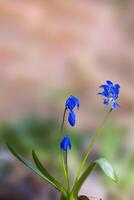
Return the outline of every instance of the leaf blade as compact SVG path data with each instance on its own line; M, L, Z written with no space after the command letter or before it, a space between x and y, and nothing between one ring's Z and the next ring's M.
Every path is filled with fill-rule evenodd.
M38 169L32 164L33 163L29 161L18 154L17 154L13 148L8 144L7 145L7 146L11 153L20 161L29 168L33 170L31 171L34 171L36 174L36 171L38 175L42 176Z
M81 187L86 179L93 170L95 168L96 164L97 163L91 163L83 173L73 187L73 188L71 192L72 196L77 197L77 195Z
M109 162L109 161L104 158L101 158L95 161L95 162L98 166L99 164L99 166L106 175L110 178L116 183L118 183L118 178L114 169L110 163Z
M37 167L38 166L33 165L33 163L28 160L24 158L20 155L16 153L14 149L8 144L7 145L7 146L11 153L20 161L26 166L29 168L38 175L54 187L58 190L61 191L60 189L56 184L51 181L51 178L50 180L48 175L48 177L43 174ZM64 195L66 194L66 190L64 191L63 189L62 193L63 191Z
M78 180L73 187L72 192L71 190L71 195L75 197L77 197L79 191L82 185L86 179L91 173L97 165L102 169L105 174L115 182L117 183L118 181L117 175L116 175L115 171L110 163L104 158L99 158L101 159L96 160L89 165L85 170Z
M59 189L65 196L67 194L66 190L63 185L59 182L53 177L49 174L40 161L37 156L34 150L33 149L32 154L35 164L37 167L41 172L43 174L49 178L50 181L51 179L51 183L52 182L58 187L56 188L60 188Z

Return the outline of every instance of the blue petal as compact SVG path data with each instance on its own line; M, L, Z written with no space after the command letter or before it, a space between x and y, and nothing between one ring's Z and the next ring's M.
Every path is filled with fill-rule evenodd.
M112 85L112 87L110 87L109 92L109 97L111 98L115 98L118 94L117 90L116 92L116 87L115 89Z
M114 87L119 88L120 88L120 85L119 84L115 84Z
M113 91L115 94L115 95L119 94L119 88L115 87L113 87Z
M100 92L96 94L100 95L104 96L103 92Z
M120 107L120 106L117 102L113 101L112 104L112 109L114 110Z
M71 112L73 110L76 105L79 110L80 102L79 104L79 99L73 96L70 96L66 101L66 108L70 110Z
M65 136L62 140L60 144L60 148L64 151L67 151L67 149L71 149L72 145L71 144L70 137L69 136Z
M114 90L116 94L117 95L118 95L120 90L120 86L117 84L114 85Z
M75 102L73 96L70 96L66 101L66 108L70 110L74 110L73 109L75 106Z
M103 96L108 97L109 97L109 91L105 90L103 92Z
M111 102L110 101L109 99L104 99L103 104L107 105Z
M98 87L101 88L108 90L109 88L109 86L105 84L101 85Z
M117 99L119 94L119 88L117 87L113 87L113 99Z
M109 86L113 86L113 83L109 80L106 81L106 82Z
M101 95L105 97L109 97L109 92L106 90L102 91L104 92L100 92L96 94Z
M71 126L74 126L76 122L76 117L74 111L70 111L68 117L68 121Z

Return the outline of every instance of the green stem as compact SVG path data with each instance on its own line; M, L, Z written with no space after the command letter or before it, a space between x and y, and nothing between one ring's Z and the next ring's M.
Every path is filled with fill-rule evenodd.
M69 192L70 190L70 184L69 180L68 167L68 153L66 149L65 154L65 163L66 167L67 179L67 188Z
M72 189L71 194L73 197L77 197L78 195L78 193L81 187L85 180L90 174L92 172L96 165L95 163L91 163L89 166L80 177L77 182L76 185L75 183Z
M65 153L61 152L61 156L63 169L65 178L68 191L70 191L70 185L68 171L68 158L67 151L66 149ZM63 133L64 124L65 120L65 117L67 109L65 108L64 110L63 117L60 130L60 138Z
M64 134L63 133L64 121L65 123L65 117L67 109L65 107L64 111L61 125L60 131L60 135Z
M95 144L98 137L102 130L102 128L103 128L106 121L108 117L112 110L111 108L108 113L106 115L102 123L98 129L97 129L96 133L91 142L89 146L82 162L78 171L77 176L75 181L76 183L84 167L88 157L94 145Z
M66 153L62 152L61 151L61 156L63 169L66 182L68 191L70 191L70 185L69 181L68 170L67 157L67 151L64 152Z

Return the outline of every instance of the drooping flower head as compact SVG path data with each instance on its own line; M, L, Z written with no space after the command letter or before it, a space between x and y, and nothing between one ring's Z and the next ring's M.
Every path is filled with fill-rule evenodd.
M65 109L69 111L68 117L68 121L71 126L75 126L76 120L76 116L74 110L74 109L76 106L78 110L80 106L79 99L76 97L71 95L66 101L65 108Z
M107 105L111 104L111 109L116 109L120 107L121 106L117 103L116 99L117 100L119 95L120 89L120 85L118 84L114 84L110 81L108 80L107 79L106 84L100 85L100 88L104 89L103 90L103 91L98 93L98 94L103 96L105 97L103 101L103 104Z
M78 110L80 106L79 99L76 97L71 95L66 101L66 109L70 110L71 112L75 107L76 105Z
M60 146L61 150L66 151L69 149L70 151L72 147L70 137L67 135L66 137L65 135L60 144Z

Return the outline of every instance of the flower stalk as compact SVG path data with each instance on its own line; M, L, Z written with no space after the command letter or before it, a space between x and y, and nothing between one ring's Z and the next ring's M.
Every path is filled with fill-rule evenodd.
M65 107L62 119L62 121L60 129L60 137L63 133L63 130L65 121L66 111L67 111L66 107Z
M64 175L65 178L68 191L70 190L69 176L68 171L68 161L67 163L68 159L67 156L68 158L67 148L63 153L61 150L61 156L62 164ZM66 107L65 107L62 120L60 131L60 136L63 135L63 130L65 121L66 111L67 111Z
M75 182L77 182L78 179L85 166L87 159L89 156L92 150L92 149L94 146L98 137L102 130L105 124L105 123L109 116L112 111L112 109L110 109L108 113L106 115L103 121L97 130L96 133L93 138L91 142L88 147L87 151L82 161L79 169L77 174Z
M76 105L79 110L80 103L79 105L79 100L75 97L74 96L70 96L66 101L65 107L63 115L62 123L61 124L60 135L63 135L63 130L65 121L66 111L69 111L68 116L68 120L69 124L73 127L75 125L76 121L76 116L74 110L74 109ZM69 180L68 163L68 149L71 149L72 145L71 144L70 137L68 136L64 136L64 137L60 144L61 150L62 150L61 155L62 164L64 173L64 175L66 182L68 192L70 192L70 184Z

